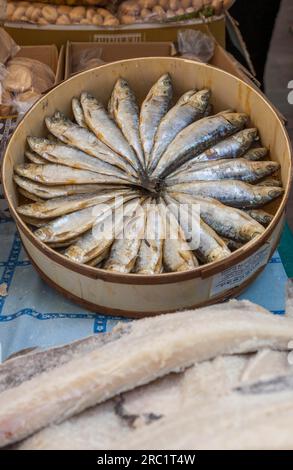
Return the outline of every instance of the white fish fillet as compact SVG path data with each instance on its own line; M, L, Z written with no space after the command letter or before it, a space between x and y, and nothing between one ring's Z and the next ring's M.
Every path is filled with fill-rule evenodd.
M52 423L61 421L120 393L150 382L171 372L178 371L196 362L207 360L223 354L234 354L250 352L267 347L274 349L286 350L293 333L293 319L289 318L273 316L265 310L247 301L232 301L228 303L194 311L188 311L144 319L120 326L121 337L82 357L49 372L45 372L37 377L14 388L3 392L0 396L1 402L6 404L0 410L0 445L3 446L21 439Z

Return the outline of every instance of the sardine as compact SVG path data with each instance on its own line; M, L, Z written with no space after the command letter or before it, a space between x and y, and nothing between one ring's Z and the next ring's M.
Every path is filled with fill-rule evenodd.
M64 255L74 261L80 263L88 263L92 260L97 258L106 250L110 248L116 236L120 231L123 225L123 217L128 214L130 215L137 207L139 200L136 195L129 195L110 204L106 211L102 212L95 217L94 224L92 224L92 229L79 239L77 243L72 245L65 251ZM128 200L136 198L136 199L128 204L125 204Z
M93 259L92 259L87 263L86 264L93 267L97 267L102 268L104 260L109 256L110 250L110 246L103 251L96 257Z
M75 238L92 228L96 221L107 209L112 207L116 203L121 202L121 199L125 193L121 194L117 193L118 201L113 200L113 195L106 194L100 195L100 202L95 206L90 207L73 212L73 213L64 215L43 226L34 233L37 238L46 243L52 243L63 242L67 240Z
M218 142L243 128L247 121L247 115L240 113L229 113L222 115L217 115L201 119L189 125L178 134L165 151L152 175L162 178L181 165L192 158L195 157L210 147Z
M87 128L87 126L85 120L84 113L80 102L78 98L74 97L72 100L72 109L75 121L81 127Z
M175 175L170 175L166 180L166 184L170 186L179 183L185 183L195 181L206 180L213 181L211 180L232 179L253 183L264 177L269 175L278 170L280 166L277 162L269 161L258 162L256 161L249 161L243 158L236 159L220 160L203 165L199 163L191 169L179 172Z
M85 92L81 94L81 103L84 113L86 123L89 128L97 137L100 140L115 152L120 155L122 159L126 161L137 172L140 170L141 166L140 162L132 147L129 144L119 128L107 112L102 104L91 95Z
M282 183L278 178L274 178L272 177L270 178L266 178L261 181L258 182L258 185L263 186L267 186L282 187Z
M195 121L203 117L208 105L211 94L209 90L203 89L205 90L198 91L192 90L185 93L178 101L175 106L170 109L160 122L158 129L155 135L154 144L151 154L149 165L149 172L153 171L162 155L169 145L180 131Z
M198 262L190 247L186 241L183 231L172 212L169 211L165 205L161 202L160 207L161 215L163 219L165 238L163 248L163 263L164 267L167 272L177 272L191 270L198 266Z
M197 169L196 168L199 162L213 162L219 160L225 159L229 159L241 157L250 146L257 135L257 130L252 128L253 129L245 129L221 141L209 148L207 150L193 158L181 166L171 174L176 174L181 171Z
M228 248L231 252L233 252L243 247L243 243L235 241L235 240L223 237L224 238L222 238Z
M206 197L194 197L190 195L181 193L169 193L173 198L181 204L198 204L200 209L200 215L203 220L221 236L243 243L247 242L265 231L264 227L246 213L239 209L228 207L214 199Z
M105 162L105 161L91 156L84 152L74 147L71 147L65 144L59 143L54 143L44 138L32 137L28 137L27 141L30 147L38 154L42 156L44 162L48 161L52 163L60 164L74 168L82 169L113 176L118 176L127 180L129 180L127 174L116 166Z
M145 167L144 155L140 138L139 127L139 110L134 93L126 80L119 78L116 83L113 90L110 102L111 102L111 111L116 122L128 142L136 154L140 162L141 167Z
M68 363L41 374L15 387L1 393L1 402L6 404L0 408L0 445L4 446L20 440L42 428L54 423L60 422L118 394L151 382L169 373L184 369L195 363L204 361L222 355L253 352L261 348L269 347L273 349L286 350L293 334L293 320L289 317L281 318L268 312L264 309L247 301L235 301L201 309L154 317L120 325L116 327L110 342L73 360ZM150 427L144 430L150 440ZM158 433L155 437L164 439L165 434ZM188 408L192 416L197 407ZM211 419L206 424L211 430ZM176 438L183 432L180 427ZM150 426L156 428L158 424L154 423ZM205 406L208 410L210 402ZM225 400L229 403L230 396ZM292 404L292 393L290 399Z
M173 94L172 82L169 75L165 74L159 78L159 80L153 85L142 104L140 114L140 135L145 157L146 166L149 165L151 153L154 143L155 136L159 125L162 119L165 115L170 105Z
M220 180L216 181L197 181L190 183L176 184L169 188L171 192L177 192L186 193L194 196L209 197L216 199L223 203L233 207L244 208L257 208L281 196L284 192L283 188L275 187L271 187L259 186L235 180Z
M132 166L123 158L114 152L100 140L88 129L80 126L74 123L67 118L60 112L56 112L53 117L48 117L44 120L49 131L61 141L71 146L75 147L92 156L102 160L109 164L116 166L125 172L131 178L137 180L137 176Z
M101 194L93 193L95 194L85 194L68 196L56 198L46 201L22 205L17 208L18 213L31 217L42 219L57 217L63 215L82 209L93 206L99 203L101 198ZM109 196L115 197L115 191L109 191L104 193L107 200ZM118 196L124 193L118 190Z
M162 272L162 259L163 253L164 231L163 221L157 204L152 203L147 205L145 233L140 246L135 268L135 273L147 275L158 274Z
M274 217L273 215L263 210L259 209L253 209L251 210L247 210L247 212L252 218L265 227L266 227L270 224Z
M43 202L44 200L38 196L20 187L18 187L18 193L25 197L27 199L37 202Z
M114 242L111 248L110 254L104 264L103 268L111 271L123 273L129 273L133 271L138 254L144 233L145 223L145 211L143 206L140 206L138 210L126 219L123 225L123 233L118 234L117 238Z
M232 254L223 241L214 230L209 227L199 216L200 207L194 200L192 204L180 204L177 200L176 202L167 196L165 200L168 205L168 209L173 213L183 230L185 237L192 249L194 249L197 257L204 263L209 263L214 261L218 261Z
M29 162L37 164L45 164L46 162L46 160L44 159L36 153L34 152L27 151L25 152L25 156L29 161Z
M90 184L123 184L125 185L127 181L119 176L109 175L104 175L101 173L96 173L86 170L82 170L56 164L47 164L43 165L29 164L18 164L14 169L17 174L32 180L36 182L45 184L49 186L59 185Z
M268 149L263 147L256 147L248 150L243 156L243 158L246 158L247 160L256 161L263 159L267 154L268 153Z
M47 186L43 184L38 183L26 178L21 177L16 174L14 174L13 178L15 183L21 188L35 196L39 197L42 199L50 199L58 197L67 196L77 194L93 193L95 192L99 193L105 190L114 189L112 190L120 189L124 189L124 186L120 185L94 184L61 185Z

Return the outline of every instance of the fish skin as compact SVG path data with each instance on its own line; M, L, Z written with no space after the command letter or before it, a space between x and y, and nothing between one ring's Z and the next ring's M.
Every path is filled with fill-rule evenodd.
M191 233L190 230L190 218L192 214L187 208L192 206L184 207L178 202L166 197L165 200L168 204L168 208L173 214L180 224L186 238L191 237L196 246L191 245L195 250L196 255L202 262L207 263L218 261L225 258L231 254L231 252L223 241L216 232L207 225L200 217L198 223L194 225ZM196 233L193 233L195 229Z
M253 128L244 129L229 137L217 143L199 155L193 158L184 164L172 173L174 175L181 171L190 170L196 169L197 165L204 162L209 163L209 162L213 163L219 160L227 159L238 158L242 156L244 157L245 151L249 148L253 141L257 136L257 130Z
M144 155L140 138L139 125L139 110L134 93L125 79L119 77L114 87L110 101L111 105L111 114L128 142L136 154L140 162L141 167L145 169L145 162Z
M234 252L242 247L243 247L243 243L239 242L236 241L232 239L226 238L223 237L223 240L228 248L231 252Z
M35 202L42 202L45 200L41 198L40 197L35 195L20 187L18 187L18 192L27 199L31 200Z
M92 259L87 263L86 264L93 267L102 268L104 260L109 256L110 251L110 247L108 248L107 248L101 253L96 257L93 259Z
M199 155L211 146L243 128L247 121L247 116L243 113L228 113L223 115L219 115L203 118L189 125L178 134L165 151L153 173L154 176L163 178L173 170L187 161Z
M72 100L72 109L75 121L81 127L87 128L87 126L85 120L84 113L79 99L75 97Z
M100 202L101 196L102 195L94 193L92 194L85 194L68 196L51 199L47 201L37 202L31 204L27 204L23 205L17 207L17 212L21 214L29 217L33 217L37 218L42 219L57 217L82 209L93 206ZM113 193L105 192L106 199L111 194L113 197Z
M194 196L207 197L213 198L227 205L238 208L258 208L282 195L284 192L283 188L259 186L235 180L219 180L217 181L197 181L190 183L176 184L170 187L170 192L180 192L190 194Z
M27 178L39 183L45 184L49 186L59 185L90 184L98 184L100 183L104 185L107 183L114 184L126 184L127 180L119 176L109 175L106 176L101 173L95 173L87 170L83 170L57 164L46 164L42 165L30 164L20 164L15 166L14 171L19 175Z
M140 246L136 263L135 270L136 274L151 275L161 273L163 268L162 263L163 250L164 228L160 212L156 204L152 203L147 206L145 233Z
M155 135L154 144L151 154L148 171L152 172L155 168L160 158L169 145L180 131L182 130L193 122L203 117L208 106L211 94L209 90L205 89L199 91L191 90L185 93L178 101L175 106L172 107L163 118L160 123L157 131Z
M250 210L246 210L249 215L251 217L259 223L265 227L266 227L270 224L274 217L273 215L261 209L254 209Z
M98 158L93 157L82 151L74 147L71 147L65 144L59 143L54 143L47 139L35 137L28 137L27 141L31 149L32 149L43 158L45 163L52 163L59 164L75 168L82 169L113 176L118 176L128 181L128 178L125 172L117 167Z
M139 320L116 327L114 332L120 332L120 337L101 347L50 371L41 374L11 389L1 393L1 402L6 404L0 410L0 445L4 446L18 441L51 424L62 421L118 394L151 382L160 377L221 355L234 354L243 354L267 347L279 350L288 350L288 344L293 334L293 320L289 317L282 317L273 315L264 309L247 301L234 301L196 310L196 322L194 310ZM147 428L148 436L152 435ZM183 428L178 428L181 433Z
M256 161L263 159L268 153L268 149L263 147L255 147L257 148L252 148L247 151L243 156L243 158L246 158L247 160Z
M173 92L172 82L169 74L165 74L158 79L158 80L152 87L146 97L142 104L140 114L140 135L144 153L146 166L148 166L150 161L152 148L153 148L155 136L159 125L162 119L165 115L171 103Z
M111 246L115 238L116 233L123 224L123 218L127 213L131 213L131 209L133 212L137 206L139 199L137 198L137 194L127 196L123 196L123 201L113 201L113 204L109 204L109 208L112 213L107 212L98 216L96 215L94 223L92 226L92 230L90 230L81 237L78 242L72 245L65 251L64 255L73 261L80 263L88 263L92 260L98 257ZM115 210L115 230L113 230L113 210ZM103 235L98 237L98 231L101 226L103 229ZM125 207L125 204L132 199L136 200L131 202ZM124 203L124 215L122 209Z
M184 183L202 180L208 180L208 181L224 179L231 179L248 182L249 183L254 183L266 176L270 175L280 169L280 165L276 162L270 161L249 161L243 158L236 159L218 160L202 166L200 163L191 170L191 169L179 172L174 176L172 175L166 178L166 184L171 186L178 183Z
M274 178L272 177L270 178L266 178L261 181L258 182L258 185L263 186L267 186L282 187L282 183L278 178Z
M102 104L91 95L89 93L83 92L80 99L84 113L86 124L97 137L101 141L124 159L128 164L132 166L135 171L139 172L141 168L140 162L132 147L129 144L120 129L109 115Z
M35 152L25 151L25 157L30 161L28 162L42 165L40 164L44 164L47 162L43 158L36 153Z
M241 243L245 243L265 232L264 227L252 218L245 212L239 209L228 207L216 200L211 198L195 197L187 194L179 193L169 193L172 198L182 204L192 204L196 203L200 205L200 215L203 220L221 236L229 238Z
M184 233L177 221L175 217L166 206L163 202L160 205L160 212L164 222L165 237L163 247L163 266L167 272L180 272L190 270L195 268L199 265L196 256L194 255L185 239Z
M125 189L125 187L121 185L92 184L64 185L49 186L35 182L27 178L21 177L14 173L13 179L17 186L32 194L34 196L47 200L58 197L74 195L75 194L86 194L94 192L99 193L105 190L110 189L116 190L119 189Z
M90 207L68 214L59 217L48 223L33 233L38 239L46 243L52 243L63 242L77 237L92 228L98 216L95 209L99 209L101 204L114 204L113 198L123 196L126 192L120 193L118 192L113 195L106 195L104 194L100 195L100 203L95 206Z
M104 269L115 272L126 273L132 272L138 255L144 232L146 215L144 209L141 205L138 210L125 220L124 226L126 237L116 239L111 247L110 254L103 266ZM127 237L131 236L131 238Z
M132 166L128 164L128 162L119 155L114 152L106 145L95 136L90 130L77 125L64 116L61 112L57 112L51 117L45 118L45 122L48 129L53 135L66 144L75 147L92 156L100 159L109 164L116 166L125 172L131 180L137 181L137 176Z

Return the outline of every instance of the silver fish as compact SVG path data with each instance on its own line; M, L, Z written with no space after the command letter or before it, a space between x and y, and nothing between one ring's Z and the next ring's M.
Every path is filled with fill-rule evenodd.
M259 186L235 180L220 180L216 181L197 181L190 183L186 183L173 185L170 189L173 192L180 192L190 194L195 196L208 197L214 198L225 204L241 208L257 208L275 199L283 194L284 190L278 187L271 187Z
M178 101L175 106L171 108L163 118L160 123L154 139L154 145L151 154L149 165L149 171L152 172L156 166L163 153L179 132L193 122L203 117L208 105L210 97L210 91L205 89L204 90L198 91L192 90L185 93Z
M146 167L148 166L152 149L154 144L155 135L162 118L164 117L171 103L173 92L171 79L169 75L165 74L159 78L159 80L153 85L142 104L140 114L140 134L145 156Z
M255 147L257 148L252 148L247 151L247 152L242 156L248 160L255 161L257 161L263 159L267 154L268 153L268 149L263 147Z
M128 164L132 166L135 171L139 171L141 164L133 149L127 141L119 128L107 112L102 104L91 95L85 92L81 94L81 103L84 113L86 123L93 133L105 144L124 159Z
M102 268L103 266L103 261L109 256L110 250L110 246L103 251L98 256L91 260L87 263L86 264L93 267Z
M88 263L101 255L106 250L111 247L117 233L119 233L123 225L123 219L126 215L130 215L137 207L139 200L138 198L126 205L127 201L136 197L135 195L124 196L122 202L121 199L110 204L106 211L102 212L95 218L94 227L92 224L92 230L90 230L81 237L77 243L70 246L65 252L65 256L78 263Z
M247 212L250 216L251 217L265 227L269 225L273 219L274 217L273 215L263 210L259 209L251 209L253 210L248 210Z
M88 129L79 126L68 119L61 112L56 112L53 117L48 117L44 120L49 131L61 141L71 146L75 147L92 156L102 160L109 164L116 166L125 172L131 178L137 180L137 176L132 166L128 164L128 162L119 155L114 152L107 146L97 138L95 134Z
M224 238L222 238L228 248L231 252L233 252L243 247L243 243L235 241L235 240L223 237Z
M242 156L250 146L257 136L257 130L253 128L251 129L245 129L221 141L209 148L199 155L193 158L177 169L177 170L171 173L174 175L181 171L197 169L196 168L199 162L205 162L207 163L217 161L217 160L237 158Z
M27 151L25 152L25 156L29 161L29 162L37 164L44 164L47 162L43 158L36 153L34 152Z
M223 241L214 230L209 227L199 216L197 220L191 220L196 212L195 203L182 205L180 203L172 201L170 197L165 199L168 204L168 208L174 215L179 223L190 246L194 249L197 256L202 262L207 263L220 260L232 254ZM199 205L197 206L198 211L199 213Z
M150 275L161 273L162 271L163 242L164 236L164 227L160 212L157 204L152 203L147 205L146 211L146 223L144 236L141 242L140 248L139 250L135 268L135 272L139 274Z
M101 198L101 194L85 194L68 196L51 199L47 201L37 202L32 204L28 204L22 205L17 208L18 213L31 217L42 219L52 218L71 213L71 212L93 206L99 203ZM105 194L107 200L109 195L114 196L115 192L112 191ZM120 190L118 193L119 194L123 193Z
M65 144L60 143L54 143L47 139L36 137L28 137L27 141L31 149L42 157L46 163L46 161L53 163L60 164L74 168L87 170L108 175L118 176L128 181L128 176L123 170L98 158L95 158L80 150L74 147L71 147Z
M190 270L198 266L198 262L190 247L185 239L184 233L173 214L167 208L162 202L159 206L164 223L165 238L163 248L163 263L164 267L167 272L177 272Z
M170 175L166 180L167 185L171 186L177 183L183 183L202 180L208 180L233 179L253 183L264 177L273 173L279 169L280 165L276 162L269 161L257 162L249 161L243 158L238 159L218 160L216 162L212 162L207 165L206 164L200 165L202 164L195 165L192 169L179 172L174 176Z
M125 193L122 194L116 193L115 196L111 195L101 195L99 204L95 206L90 207L73 212L73 213L64 215L55 219L51 222L45 225L40 229L35 232L35 235L42 241L46 243L52 243L63 242L77 237L92 228L95 222L106 209L116 203L116 204L121 203L121 199ZM104 207L103 204L107 204L107 207ZM116 196L118 200L112 198Z
M78 194L92 193L94 192L99 193L105 190L114 189L112 190L125 188L121 185L93 184L61 185L47 186L47 185L38 183L26 178L21 177L16 174L14 174L13 178L18 187L26 191L32 195L38 197L42 199L50 199L58 197L67 196Z
M116 83L113 90L110 102L111 104L111 111L116 122L125 137L140 161L141 167L145 167L144 155L141 143L139 129L139 109L137 104L135 95L126 80L119 78Z
M242 113L228 113L223 115L218 115L201 119L189 125L179 133L171 143L161 158L156 168L153 173L153 176L164 177L177 167L192 158L198 155L217 142L241 129L247 121L247 116Z
M103 267L108 270L123 273L129 273L133 270L138 254L144 233L145 223L145 212L144 208L140 206L138 210L126 219L123 225L123 234L119 234L118 238L114 242L111 248L110 254Z
M22 187L18 187L18 193L20 194L27 199L37 202L43 202L43 199L36 195L31 193L26 190L21 188Z
M103 175L102 173L96 173L86 170L82 170L56 164L47 164L43 165L29 164L20 164L15 166L14 170L19 175L30 179L34 181L48 185L85 184L104 184L108 183L113 184L126 184L126 180L118 176Z
M84 113L80 102L78 98L74 97L72 100L72 109L75 121L81 127L87 128L86 124L84 116Z
M214 199L206 197L195 197L188 194L178 193L172 192L170 196L181 204L198 204L199 206L201 218L222 237L226 237L242 243L248 242L255 237L264 233L265 228L261 225L248 214L241 210L234 208L228 207Z
M266 178L261 181L258 182L258 185L263 186L267 186L282 187L282 183L278 178L274 178L272 177L270 178Z

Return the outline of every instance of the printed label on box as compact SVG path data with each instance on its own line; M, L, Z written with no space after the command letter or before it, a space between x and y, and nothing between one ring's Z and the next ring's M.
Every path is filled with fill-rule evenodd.
M143 37L141 33L126 33L124 34L94 34L93 38L94 42L100 43L102 44L123 43L138 43L143 41Z
M235 266L233 266L216 275L213 280L210 293L210 296L214 296L238 286L251 277L258 269L267 264L271 253L271 247L269 243L267 243L247 259L241 262Z

